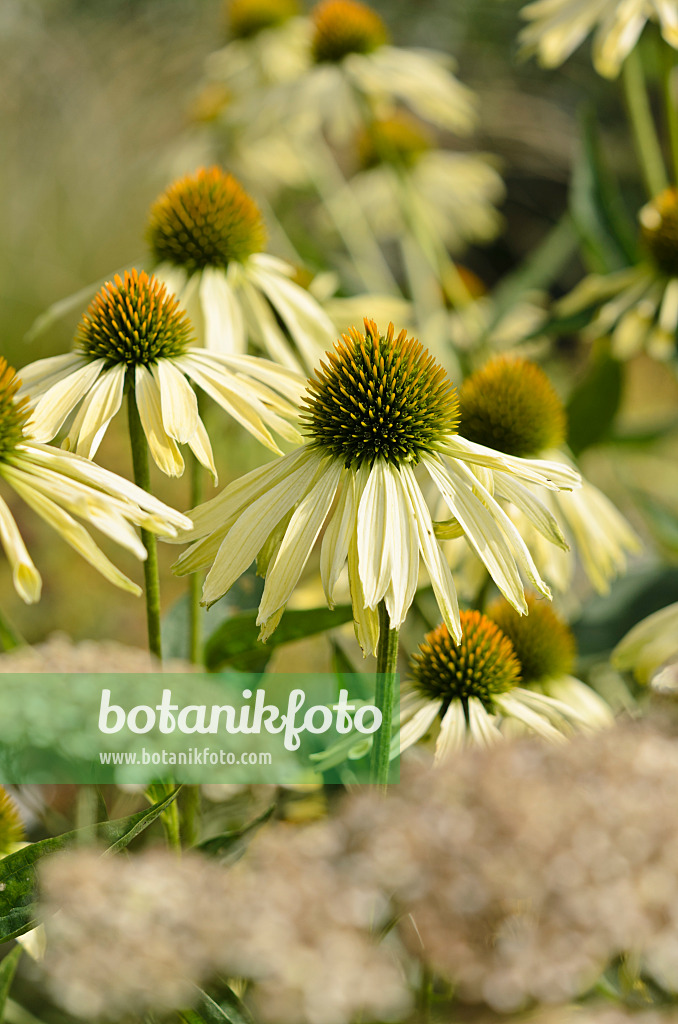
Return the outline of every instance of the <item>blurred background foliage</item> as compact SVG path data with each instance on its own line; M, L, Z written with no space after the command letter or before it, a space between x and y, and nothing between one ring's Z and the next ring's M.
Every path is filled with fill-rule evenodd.
M2 354L15 366L66 350L88 296L53 330L28 345L23 336L46 306L145 258L144 227L148 205L176 174L195 169L188 149L180 143L189 125L205 58L225 41L221 0L1 0L0 11L0 193L2 200L0 243L0 308L2 312ZM428 45L454 54L460 78L480 95L481 127L468 146L498 155L507 190L504 233L490 246L469 250L463 261L490 288L515 269L543 241L568 211L573 167L582 166L582 124L596 125L593 143L613 170L630 212L644 201L618 91L595 74L585 45L555 75L517 57L518 0L376 0L397 44ZM28 609L15 597L5 561L0 562L2 606L31 643L59 628L76 638L113 636L144 645L144 605L116 592L16 504L13 508L46 583L41 604ZM678 389L665 368L641 356L630 365L624 377L617 431L653 429L675 411ZM221 418L212 434L223 483L262 460L254 441ZM124 419L117 418L97 458L103 465L129 476L130 469ZM575 333L565 332L556 341L555 381L558 385L558 362L576 382L587 360ZM557 297L575 285L584 272L573 231L550 291ZM179 509L188 506L188 481L170 481L155 474L158 495ZM165 608L184 590L168 571L177 549L161 546ZM678 558L678 524L670 516L657 524L663 551L670 562ZM597 482L615 498L616 461L604 460ZM625 485L634 474L634 449L625 450ZM139 565L123 557L120 567L139 579ZM589 417L599 401L595 388L583 415ZM671 441L663 455L676 455Z

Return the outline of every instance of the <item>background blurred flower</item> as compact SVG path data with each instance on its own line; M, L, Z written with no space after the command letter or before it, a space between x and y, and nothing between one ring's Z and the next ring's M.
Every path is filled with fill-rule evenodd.
M345 139L364 123L366 107L374 115L388 114L395 105L403 104L419 117L444 129L466 134L474 127L476 116L475 101L470 90L459 82L451 72L452 62L448 56L437 51L401 48L388 45L389 33L378 13L358 0L323 0L311 12L312 30L310 49L313 62L307 72L294 81L280 85L267 97L272 121L283 115L292 119L291 128L304 132L325 126L334 139Z
M173 183L153 204L149 213L148 238L156 265L154 274L175 292L187 310L201 342L211 351L240 355L246 351L248 339L282 365L295 370L313 365L332 341L334 332L330 321L311 295L292 280L294 269L283 260L264 253L265 227L258 207L234 177L217 167L204 168ZM287 333L281 329L278 316Z
M578 0L536 0L522 9L522 16L531 23L522 30L520 37L524 50L529 53L538 53L541 63L546 67L555 67L563 63L591 32L595 30L593 42L593 62L598 73L608 78L616 77L625 59L636 44L648 20L657 22L667 43L678 49L678 13L672 0L598 0L594 3L583 4Z
M675 354L678 329L678 190L670 187L645 205L638 214L645 251L644 257L636 266L604 274L592 274L586 277L566 296L556 304L556 312L564 317L586 313L591 320L584 332L589 339L610 335L613 354L619 359L627 359L644 350L653 358L669 361Z
M593 689L572 675L576 654L576 644L573 632L552 606L532 595L527 595L528 615L519 617L507 602L500 600L492 603L487 611L488 617L495 622L512 643L520 667L523 686L553 698L577 711L585 725L595 728L611 724L613 717L610 707Z
M534 544L535 560L548 581L563 592L572 580L574 560L562 543L558 546L557 537L562 539L561 522L566 530L566 537L573 542L589 579L597 590L605 593L612 578L626 569L627 554L640 551L640 542L630 525L600 490L584 479L578 491L563 493L538 487L535 491L499 472L493 474L495 494L508 503L509 514L522 533L526 533ZM540 456L572 468L573 461L559 449L564 444L567 428L566 410L544 371L535 364L516 356L502 355L494 357L465 380L460 392L461 430L469 439L510 454L525 457Z
M363 167L350 180L350 186L378 238L395 239L406 233L418 239L434 239L449 250L458 252L468 243L488 242L497 235L501 227L501 219L496 209L504 194L504 186L494 160L485 154L446 151L437 147L424 125L399 110L392 117L374 121L363 130L359 140L360 157Z

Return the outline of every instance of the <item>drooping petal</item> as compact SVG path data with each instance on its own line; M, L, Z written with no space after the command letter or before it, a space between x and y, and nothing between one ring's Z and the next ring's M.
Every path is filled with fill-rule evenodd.
M527 482L536 483L553 490L573 490L581 485L581 478L574 468L564 463L547 461L538 459L524 459L498 452L457 435L450 435L439 449L446 454L461 461L503 471Z
M166 433L162 416L160 388L157 381L149 369L141 364L135 368L135 398L140 419L152 458L160 470L168 476L180 477L184 471L184 461L175 440Z
M67 417L89 391L105 367L105 359L97 359L86 363L59 381L42 394L35 407L26 429L27 436L39 441L49 441L56 435Z
M367 607L374 610L383 597L389 582L391 573L391 538L395 496L395 491L392 479L386 470L384 460L376 459L372 467L358 507L357 516L357 538L360 576Z
M340 495L335 509L325 531L321 545L320 566L321 579L326 598L331 609L334 605L334 594L340 574L347 560L350 538L355 526L356 511L355 504L355 488L353 475L348 471L344 471L340 484Z
M202 272L200 282L200 296L203 312L205 331L205 347L216 352L233 353L244 353L246 349L247 339L241 306L232 284L224 271L217 268L206 267Z
M0 496L0 541L10 564L15 589L23 601L28 604L36 603L40 599L42 582L40 575L31 559L19 530L9 508Z
M109 423L119 410L123 399L126 369L125 364L117 364L102 373L84 399L63 446L68 450L72 450L88 459L94 458Z
M401 753L422 738L428 732L442 707L442 700L430 700L423 698L421 707L417 709L410 719L400 727L400 749Z
M463 705L460 700L452 700L441 722L439 735L436 744L434 761L436 765L444 763L450 756L462 750L466 744L467 728Z
M94 541L86 529L53 501L33 488L14 478L12 482L13 487L33 510L46 522L58 532L60 536L105 578L116 586L138 596L142 593L141 588L122 573L104 554Z
M198 409L196 395L182 372L169 359L161 359L150 368L160 391L162 420L165 432L172 438L180 443L187 443L198 428Z
M416 522L420 548L443 619L456 643L460 642L462 634L458 603L452 575L435 536L431 517L413 471L409 465L402 465L400 471L403 485L410 499L412 509Z
M266 581L258 613L257 624L264 622L287 602L306 564L319 533L332 505L342 472L342 464L335 460L328 460L321 465L316 476L316 480L300 502L292 517L275 560L266 575Z
M293 470L246 508L225 537L206 580L203 595L203 603L211 604L225 594L254 559L274 527L305 494L319 466L320 457L307 451L305 459L299 461Z

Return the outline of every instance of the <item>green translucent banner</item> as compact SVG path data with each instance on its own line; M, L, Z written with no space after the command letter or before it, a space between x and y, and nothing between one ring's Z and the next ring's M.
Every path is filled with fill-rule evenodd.
M6 674L0 677L0 783L148 784L155 782L228 784L257 783L295 784L319 782L369 783L370 754L374 738L381 726L381 713L374 705L375 675L221 673L219 674ZM397 732L392 743L391 781L398 781ZM398 722L397 699L392 721Z

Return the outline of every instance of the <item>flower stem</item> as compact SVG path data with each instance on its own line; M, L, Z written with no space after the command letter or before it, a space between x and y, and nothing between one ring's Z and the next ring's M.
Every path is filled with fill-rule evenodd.
M200 603L202 594L203 578L201 573L196 572L191 574L189 578L189 659L193 665L202 664L202 611ZM203 478L202 467L195 456L191 463L191 508L194 508L201 503L203 496Z
M25 641L7 617L0 610L0 651L10 651L25 645Z
M141 539L147 553L147 558L144 564L145 592L147 615L148 643L150 652L160 660L162 656L160 614L160 596L157 542L155 535L142 528ZM128 418L135 484L150 493L150 476L148 446L138 412L134 388L130 387L128 394Z
M665 166L648 96L640 54L636 46L630 53L623 65L623 83L629 117L634 136L636 150L650 198L664 190L668 184Z
M200 789L199 785L184 785L181 796L181 817L184 846L188 848L195 846L200 839L201 800Z
M664 58L665 62L664 81L664 91L665 113L668 126L673 168L673 180L678 183L678 73L676 69L674 48L664 43Z
M372 751L371 768L371 781L381 787L388 785L390 762L390 754L393 712L395 693L397 656L398 652L398 630L391 628L389 615L383 599L378 608L380 633L377 651L377 669L375 703L382 715L381 727L376 734Z

